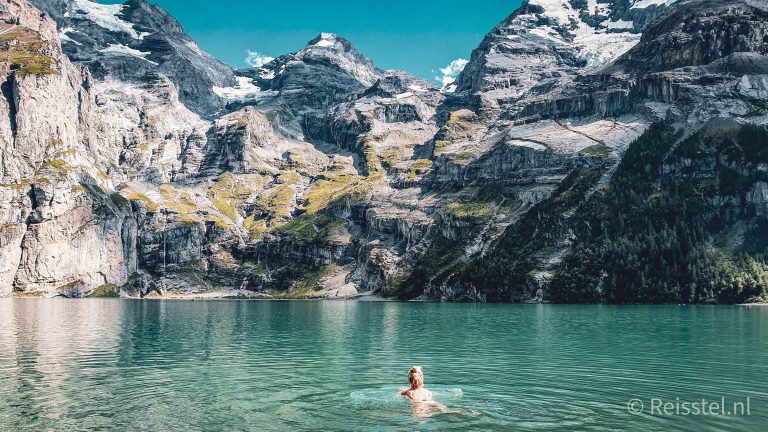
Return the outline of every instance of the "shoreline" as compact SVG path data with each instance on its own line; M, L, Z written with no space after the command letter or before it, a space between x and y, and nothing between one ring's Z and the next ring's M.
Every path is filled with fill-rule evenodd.
M15 293L7 297L0 297L0 299L6 298L13 299L70 299L74 300L85 299L120 299L124 300L177 301L238 301L242 300L255 301L345 301L378 302L427 303L445 303L460 304L468 302L446 302L426 300L403 300L384 298L370 292L360 293L356 295L348 296L287 297L283 296L274 296L264 293L249 292L247 294L236 291L216 291L200 293L157 295L151 295L144 297L131 296L122 291L119 296L108 296L76 297L33 295L26 294L19 295ZM616 304L594 303L585 304L527 303L491 303L495 304L522 305L546 305L579 306L595 305L610 306L729 306L749 309L755 307L768 307L768 302L758 302L760 303L708 304Z
M186 301L223 301L238 300L295 301L299 300L312 301L366 301L370 302L391 301L400 301L381 297L373 293L366 292L348 296L341 296L323 295L319 292L317 296L274 296L269 294L242 290L230 290L226 291L215 291L191 293L177 293L159 294L155 293L142 297L131 295L124 291L120 291L118 295L73 297L61 296L47 296L43 293L13 293L9 296L0 298L23 299L55 299L59 298L68 299L114 299L137 300L163 300Z
M196 293L177 293L148 295L144 297L137 297L126 295L121 291L120 298L139 300L183 300L187 301L202 300L270 300L274 301L285 300L337 301L357 300L358 301L389 301L370 292L358 293L354 295L342 296L329 295L328 293L318 292L316 296L276 296L265 293L242 290L230 290L226 291L215 291Z

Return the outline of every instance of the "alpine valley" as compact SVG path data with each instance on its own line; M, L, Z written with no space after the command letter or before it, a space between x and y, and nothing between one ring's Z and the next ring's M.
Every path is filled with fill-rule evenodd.
M298 52L285 54L258 68L234 70L200 49L171 15L144 0L109 6L85 0L1 0L0 15L0 296L201 296L251 298L327 298L376 296L392 298L490 302L729 303L768 300L768 11L768 0L529 0L488 33L454 83L442 89L405 72L379 69L342 36L322 32Z

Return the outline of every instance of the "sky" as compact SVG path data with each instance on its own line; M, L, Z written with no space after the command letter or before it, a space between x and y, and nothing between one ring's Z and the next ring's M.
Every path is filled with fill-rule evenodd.
M519 6L522 0L479 0L471 2L464 0L148 0L163 7L179 20L193 39L204 49L220 60L236 68L247 67L246 59L256 65L263 56L274 57L301 49L320 32L332 32L345 37L380 68L405 70L419 77L430 80L443 79L443 71L454 75L464 62L454 60L469 59L471 52L491 29ZM99 0L100 3L123 3L115 0Z

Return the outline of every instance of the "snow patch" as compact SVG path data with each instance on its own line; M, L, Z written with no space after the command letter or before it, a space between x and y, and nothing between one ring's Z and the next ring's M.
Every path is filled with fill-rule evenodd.
M146 58L152 52L144 52L128 47L124 45L116 44L112 44L102 49L101 48L100 52L110 54L110 53L115 54L127 55L135 57L140 58L154 65L158 64Z
M587 12L591 15L595 15L597 13L597 9L598 5L597 0L588 0L587 8Z
M131 83L127 83L122 81L111 79L106 79L108 80L101 81L97 83L97 87L102 91L106 93L109 92L115 92L127 94L132 95L142 95L147 92L140 86L136 84Z
M543 150L547 150L547 148L549 148L544 145L528 141L525 141L513 139L509 141L509 144L514 146L521 147L525 147L540 151Z
M539 6L544 9L544 15L556 21L558 25L566 26L571 24L572 19L573 20L579 21L579 17L578 12L573 9L568 1L569 0L530 0L529 4Z
M336 40L335 35L334 35L330 33L321 33L320 37L321 39L312 46L325 47L331 47L335 44Z
M416 92L426 92L427 90L427 89L421 86L415 84L411 84L408 88L413 91Z
M66 27L61 30L59 35L62 42L67 42L72 43L76 45L82 45L81 43L76 41L72 39L68 36L68 33L74 33L78 32L74 29L70 27Z
M112 44L100 50L100 52L105 53L111 53L118 54L127 55L135 57L140 58L154 65L158 64L146 58L152 52L145 52L122 45L118 44Z
M259 70L259 76L263 79L270 79L268 80L274 79L275 75L275 71L263 68Z
M642 9L647 8L651 6L668 6L674 3L677 0L636 0L630 9Z
M536 27L529 30L529 33L550 41L557 43L562 43L564 42L562 38L552 27L548 26L539 26L541 27Z
M607 64L613 61L637 44L640 40L642 34L622 33L598 33L594 33L578 37L573 41L579 48L579 56L580 60L585 61L588 68L596 67Z
M634 22L632 21L616 20L618 21L609 21L607 24L608 29L630 29L634 28Z
M530 4L541 6L544 10L543 14L538 14L558 23L573 36L572 40L564 39L560 33L550 25L543 25L532 19L529 23L528 33L556 44L571 44L579 51L579 58L585 62L587 67L596 67L609 63L630 49L639 42L640 35L629 33L634 27L634 22L621 20L604 23L600 28L595 28L582 21L580 17L581 11L573 8L568 0L530 0ZM597 0L588 0L586 4L586 12L592 15L608 16L611 10L610 6ZM674 2L674 0L647 0L659 2Z
M233 87L222 87L214 86L213 91L219 96L225 99L232 100L244 100L251 99L261 92L261 88L255 85L252 78L236 76L237 84Z
M139 33L134 30L132 24L121 19L117 16L122 12L124 5L120 4L112 4L110 5L95 3L89 0L72 0L70 6L70 10L74 16L84 18L92 21L100 27L114 32L125 33L136 39L140 39Z

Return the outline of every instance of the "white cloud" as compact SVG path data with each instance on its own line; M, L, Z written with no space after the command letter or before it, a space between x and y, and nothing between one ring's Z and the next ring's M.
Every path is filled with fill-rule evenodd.
M459 74L464 68L467 64L468 60L461 58L454 60L444 68L440 68L439 71L442 76L435 76L435 80L441 82L444 89L454 82Z
M275 59L274 57L268 56L256 51L246 50L246 58L244 59L245 63L253 67L261 67L266 64Z

